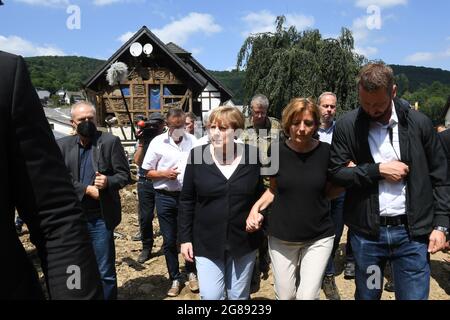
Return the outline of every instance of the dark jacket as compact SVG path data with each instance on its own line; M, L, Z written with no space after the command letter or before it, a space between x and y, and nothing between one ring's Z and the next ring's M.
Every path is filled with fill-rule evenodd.
M429 234L434 226L440 225L448 227L449 222L448 217L450 210L450 195L449 190L445 183L447 172L446 159L444 151L430 120L421 113L410 109L408 105L398 99L394 99L395 106L399 121L400 159L409 166L409 173L406 179L406 211L408 219L408 228L411 236L419 236ZM344 209L344 221L352 230L368 235L379 236L379 200L378 181L383 179L379 171L379 163L374 163L368 142L369 124L369 118L363 109L359 108L350 112L337 122L332 141L330 161L330 174L334 182L347 188ZM357 166L353 168L346 168L347 164L351 159Z
M102 216L108 229L112 230L121 222L121 206L119 190L128 184L131 180L128 161L119 138L109 133L97 131L96 137L92 142L92 158L94 171L97 171L102 174L107 176L107 189L99 190L100 198L100 204ZM68 136L58 140L58 144L61 150L66 165L72 178L72 181L78 198L81 202L85 194L86 186L79 182L79 138L76 136Z
M450 130L448 129L439 133L439 137L441 141L443 146L446 153L447 161L447 169L448 167L447 176L447 184L449 184L450 182Z
M262 232L247 233L245 229L247 217L253 205L259 198L264 190L262 180L260 176L260 166L258 162L251 164L249 160L257 154L256 148L245 145L245 155L229 180L224 177L218 167L214 164L209 150L204 150L211 145L207 144L195 148L191 151L184 177L182 190L180 198L180 205L178 223L180 243L193 242L194 256L201 256L209 258L223 258L226 250L232 257L240 257L258 248L262 240ZM198 157L201 153L205 157ZM194 158L195 164L191 163Z
M3 171L0 187L0 250L3 254L1 272L3 280L0 286L0 299L44 299L37 273L19 239L14 226L15 208L27 225L32 243L36 246L46 280L49 296L53 299L83 299L102 298L103 294L97 265L87 229L86 220L77 199L67 171L35 90L32 85L23 58L0 51L0 166ZM80 289L70 290L66 283L73 283L68 277L80 275ZM71 266L79 266L79 272L73 270Z

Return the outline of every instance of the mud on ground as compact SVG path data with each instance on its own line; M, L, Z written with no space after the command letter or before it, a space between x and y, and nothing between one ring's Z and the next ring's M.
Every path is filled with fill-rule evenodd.
M132 241L132 237L138 233L139 227L137 213L137 198L134 184L121 191L123 211L121 223L116 230L118 236L115 241L116 247L116 266L118 277L118 299L148 300L168 300L172 299L187 300L199 300L199 293L192 293L185 285L177 298L167 298L166 293L170 286L165 260L161 249L162 239L156 217L153 222L155 238L151 259L142 265L136 261L140 252L141 242ZM450 260L450 253L440 252L431 256L431 275L430 300L450 300L450 263L445 260ZM346 280L343 275L345 243L345 232L336 256L337 275L336 283L341 295L341 299L348 300L354 299L354 280ZM268 277L261 280L258 290L251 294L251 299L274 299L272 271L269 271ZM27 251L35 262L36 267L40 270L34 247L30 242L28 233L26 229L21 239ZM395 300L394 293L383 291L382 300ZM180 254L180 265L183 265L183 259ZM321 290L321 300L326 298Z

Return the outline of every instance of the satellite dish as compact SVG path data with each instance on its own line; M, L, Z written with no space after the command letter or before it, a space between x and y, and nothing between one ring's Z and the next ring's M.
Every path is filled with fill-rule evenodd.
M135 42L131 44L130 49L129 49L132 56L137 57L142 54L142 46L139 42Z
M150 55L151 54L153 50L153 46L149 43L145 44L143 48L143 52L147 55Z

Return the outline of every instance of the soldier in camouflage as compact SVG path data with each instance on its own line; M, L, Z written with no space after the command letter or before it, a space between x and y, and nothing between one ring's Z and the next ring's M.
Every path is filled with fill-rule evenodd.
M243 142L257 147L259 151L260 159L263 166L269 166L269 149L272 143L279 140L282 130L281 123L277 119L267 116L269 104L268 98L264 95L260 94L256 94L251 100L250 107L251 116L247 121L246 126L240 138ZM251 286L252 285L251 291L253 292L258 291L261 275L267 279L270 262L268 251L267 236L265 240L259 249L257 261L254 269ZM269 187L269 179L264 179L264 183L266 187ZM258 266L259 270L255 267Z

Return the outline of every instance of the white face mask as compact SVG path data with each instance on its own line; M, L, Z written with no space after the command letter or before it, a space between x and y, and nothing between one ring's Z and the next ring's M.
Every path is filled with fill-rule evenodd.
M185 131L184 128L177 128L172 131L170 136L171 136L174 141L179 141L183 136Z

